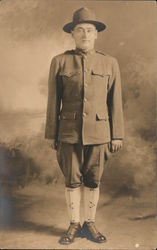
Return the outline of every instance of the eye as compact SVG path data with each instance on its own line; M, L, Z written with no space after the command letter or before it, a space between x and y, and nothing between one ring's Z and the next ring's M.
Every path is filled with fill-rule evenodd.
M95 31L92 29L88 29L87 32L90 33Z
M90 28L84 29L80 27L77 28L73 30L76 31L74 32L81 33L85 32L89 33L93 33L94 31L94 29Z
M83 29L82 28L78 28L74 30L79 33L79 32L83 32Z

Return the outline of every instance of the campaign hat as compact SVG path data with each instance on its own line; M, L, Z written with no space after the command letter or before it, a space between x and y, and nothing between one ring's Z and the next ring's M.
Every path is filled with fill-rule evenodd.
M74 12L73 17L73 18L72 22L70 22L64 25L63 30L68 33L72 33L71 32L77 24L85 23L89 23L95 25L96 28L98 32L102 31L106 29L106 25L104 23L97 20L94 12L88 8L84 7L82 7Z

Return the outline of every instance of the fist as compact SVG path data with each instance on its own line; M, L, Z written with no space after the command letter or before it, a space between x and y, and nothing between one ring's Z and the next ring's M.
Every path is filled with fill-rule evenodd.
M112 140L111 143L111 152L115 152L119 150L122 146L122 140Z
M57 144L56 140L52 139L50 139L49 141L48 139L49 145L52 149L57 150Z

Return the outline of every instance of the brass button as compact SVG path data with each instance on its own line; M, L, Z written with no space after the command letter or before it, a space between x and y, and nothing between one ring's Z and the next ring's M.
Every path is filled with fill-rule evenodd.
M89 85L86 83L84 83L84 87L87 87Z
M88 99L84 98L84 102L87 102L87 100Z
M85 113L83 113L83 117L84 117L88 114Z

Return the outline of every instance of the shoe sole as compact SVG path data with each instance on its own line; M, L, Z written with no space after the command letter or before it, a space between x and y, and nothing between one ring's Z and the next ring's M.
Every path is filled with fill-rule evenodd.
M69 245L73 243L75 238L81 237L81 231L77 233L76 234L74 237L74 239L70 242L61 242L61 240L59 240L59 244L64 245Z
M107 239L106 239L102 241L98 241L92 237L92 236L88 234L83 231L81 233L81 237L83 238L87 238L87 239L96 243L106 243L107 241Z

